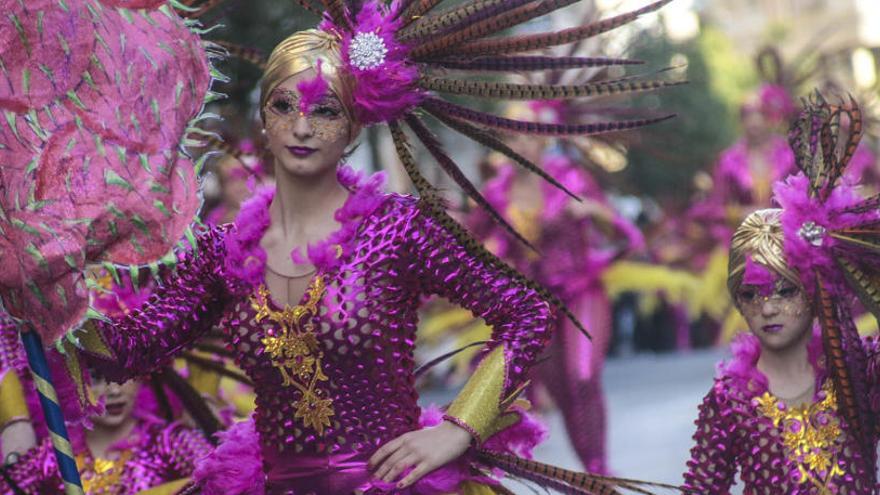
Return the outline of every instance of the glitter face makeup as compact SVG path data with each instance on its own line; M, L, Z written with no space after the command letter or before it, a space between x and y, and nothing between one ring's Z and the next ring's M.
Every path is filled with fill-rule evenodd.
M777 279L772 286L743 284L736 293L736 299L742 313L759 313L765 310L763 306L770 303L778 307L780 313L798 316L806 307L803 293L797 286L784 279Z
M283 88L276 88L266 102L265 115L267 132L282 133L292 132L298 119L305 117L316 138L327 143L335 142L347 134L349 130L349 121L344 112L341 102L331 94L326 95L303 111L300 110L301 96L294 92Z
M750 330L760 341L762 348L771 352L784 350L803 341L804 336L809 334L813 316L807 295L798 285L761 265L755 264L750 267L742 285L736 291L734 295L737 307L748 324Z

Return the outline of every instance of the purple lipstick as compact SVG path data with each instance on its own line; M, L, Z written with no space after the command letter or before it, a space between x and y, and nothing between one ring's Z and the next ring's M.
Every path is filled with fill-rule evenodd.
M287 148L292 155L298 158L304 158L309 156L316 151L316 149L304 146L288 146Z
M771 325L766 325L762 327L763 331L770 334L774 334L778 333L783 329L783 325L779 324L775 324Z

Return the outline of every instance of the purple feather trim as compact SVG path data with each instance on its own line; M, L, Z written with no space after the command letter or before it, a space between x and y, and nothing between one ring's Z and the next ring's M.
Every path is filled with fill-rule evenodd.
M380 172L367 176L346 166L338 168L337 176L339 183L351 192L349 197L340 209L335 212L334 218L340 225L339 229L334 232L326 239L318 243L310 245L306 248L308 260L320 271L324 272L328 271L337 265L339 259L345 258L354 248L355 236L362 220L371 214L384 202L386 196L383 192L387 174ZM291 258L294 263L301 264L306 262L299 250L291 252Z
M220 442L217 448L210 454L196 463L193 478L201 487L203 495L265 495L265 477L263 473L260 442L252 418L235 424L227 430L216 434Z
M761 347L758 338L750 332L745 332L736 336L731 344L732 358L717 365L717 379L730 379L739 387L753 395L758 395L769 390L768 378L756 367L761 354ZM827 376L826 370L822 364L822 358L824 354L820 326L814 324L811 330L812 336L807 345L807 353L808 359L814 370L817 384L821 384ZM750 382L756 387L749 387ZM816 386L817 393L820 387Z
M296 85L300 95L299 109L302 114L306 115L310 114L314 106L320 102L326 96L329 86L326 80L323 76L322 69L322 65L323 61L319 59L316 66L316 76L314 79L301 81Z
M858 213L850 213L843 210L857 205L864 200L853 187L843 184L834 188L824 202L817 197L811 197L809 179L800 172L781 182L776 183L774 187L775 198L783 209L781 220L785 240L784 244L785 256L789 264L796 269L805 287L811 294L815 291L816 281L816 271L822 274L824 280L831 283L838 292L844 290L845 284L843 277L834 260L833 253L841 243L825 233L817 234L811 238L803 233L813 224L820 233L877 221L880 221L880 212L874 209Z
M228 274L246 285L248 289L257 286L263 282L266 260L266 253L259 244L270 223L269 207L274 197L275 189L270 186L265 186L258 189L252 197L243 203L230 231L225 238L226 258L225 266Z
M759 294L763 297L768 297L775 291L777 278L770 269L758 263L754 262L751 256L747 256L742 285L749 285L757 287Z
M337 179L350 193L345 203L334 215L335 220L340 223L340 228L323 241L307 247L307 259L321 271L327 271L336 265L338 260L353 250L354 238L361 221L372 213L387 198L383 193L386 175L382 172L366 176L346 166L340 166L337 172ZM265 186L258 189L252 198L244 203L234 223L234 227L225 238L226 250L226 271L244 285L247 292L262 283L265 275L266 253L259 244L270 223L269 208L275 193L274 187ZM297 251L290 254L294 263L305 263L306 259Z
M397 41L396 35L402 21L396 18L400 3L394 0L387 8L381 1L372 0L365 3L352 24L355 28L351 31L340 29L327 19L321 24L321 29L333 32L341 37L341 50L346 69L355 79L353 95L354 103L354 116L361 124L368 125L397 119L420 103L425 97L424 92L418 87L419 71L408 59L409 47ZM351 51L352 41L360 35L376 35L384 45L386 50L382 62L373 67L361 68L352 63Z

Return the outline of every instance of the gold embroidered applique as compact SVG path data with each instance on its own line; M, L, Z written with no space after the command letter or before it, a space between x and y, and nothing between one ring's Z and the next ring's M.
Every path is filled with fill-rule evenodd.
M824 399L818 402L796 407L786 407L780 404L777 398L766 392L756 399L758 411L772 421L773 425L780 429L784 447L789 457L797 463L800 476L799 483L810 482L820 489L820 494L832 494L827 484L833 478L845 474L838 464L835 445L843 434L836 413L836 397L830 382L826 382L823 388L825 395Z
M268 289L263 284L257 289L257 293L251 296L251 306L257 312L255 321L260 322L267 318L280 326L280 332L271 332L261 339L265 351L281 374L284 386L292 386L298 389L302 395L294 404L295 410L295 419L302 420L303 425L314 429L319 435L323 435L324 428L330 425L330 417L335 414L332 404L333 400L324 396L324 392L318 388L319 382L328 380L322 369L323 352L319 348L314 324L311 320L318 312L318 305L326 290L324 280L319 276L314 278L308 289L308 298L306 303L294 307L286 306L283 311L272 310L269 305L270 297Z
M127 450L122 452L117 460L110 460L98 458L92 460L85 454L78 454L76 457L76 463L82 475L82 480L83 489L87 494L97 495L114 492L119 487L120 479L126 464L133 454Z

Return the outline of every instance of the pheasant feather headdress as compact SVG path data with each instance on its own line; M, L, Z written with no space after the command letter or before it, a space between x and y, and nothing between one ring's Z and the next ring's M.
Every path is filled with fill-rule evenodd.
M821 325L829 371L837 388L841 408L848 422L859 429L857 438L870 438L874 422L869 413L864 373L866 356L850 313L854 294L866 309L880 319L880 195L864 199L856 188L841 180L857 148L863 132L861 111L853 98L831 103L817 92L808 100L789 133L789 141L801 172L776 185L773 192L782 209L781 223L785 241L785 257L790 266L796 270L808 292L814 297L816 312Z
M340 100L350 105L349 113L357 126L388 124L399 157L427 209L464 243L492 262L503 266L447 214L438 189L423 176L414 159L408 129L417 142L425 148L439 167L499 224L522 243L529 244L489 204L446 151L425 121L425 115L475 142L500 153L574 197L559 181L505 144L498 133L521 133L546 136L588 136L638 128L668 119L670 115L624 120L597 120L574 123L559 123L501 117L461 102L472 98L499 101L578 101L586 98L650 91L681 83L638 77L610 77L571 84L506 82L497 78L508 73L555 73L571 69L598 68L629 65L635 62L619 58L537 55L530 53L557 46L572 45L627 24L641 16L656 11L672 0L659 0L631 12L556 32L516 35L502 34L508 29L575 3L578 0L468 0L441 10L442 0L409 0L349 2L342 0L323 0L319 9L308 0L299 0L307 10L323 13L323 20L313 38L332 36L333 53L325 59L318 77L327 76L330 88L341 88ZM226 44L232 55L240 54L265 68L275 82L281 80L273 74L278 47L267 62L253 59L253 51ZM557 298L541 289L541 293L573 318ZM332 67L333 74L326 76L328 61L341 60L341 67ZM282 42L280 46L309 32L299 32ZM264 77L263 90L272 89ZM521 278L514 270L509 274Z

